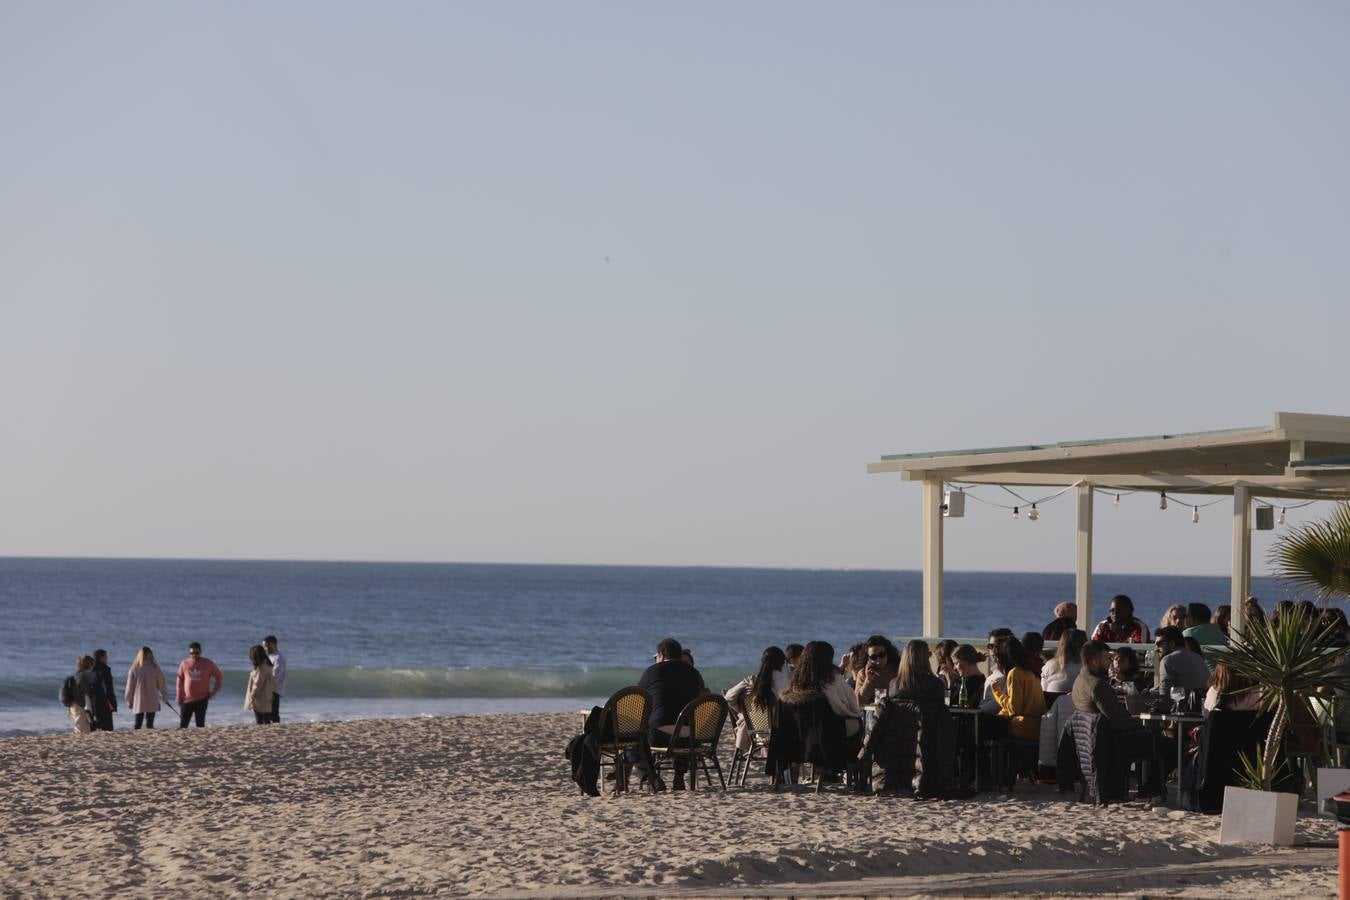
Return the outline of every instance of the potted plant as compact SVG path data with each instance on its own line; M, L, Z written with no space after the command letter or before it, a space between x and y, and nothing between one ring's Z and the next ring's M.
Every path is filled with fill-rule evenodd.
M1271 621L1248 621L1229 647L1215 654L1236 673L1248 677L1260 693L1260 711L1271 715L1271 723L1264 742L1258 745L1257 759L1243 759L1245 787L1226 787L1220 842L1254 841L1279 844L1291 844L1299 795L1275 791L1276 779L1288 771L1287 761L1280 758L1293 709L1308 708L1308 702L1319 690L1350 694L1350 673L1344 664L1345 638L1337 622L1320 619L1311 621L1296 613ZM1330 519L1288 532L1272 548L1271 559L1276 576L1301 587L1312 589L1325 600L1350 592L1350 504L1339 504Z

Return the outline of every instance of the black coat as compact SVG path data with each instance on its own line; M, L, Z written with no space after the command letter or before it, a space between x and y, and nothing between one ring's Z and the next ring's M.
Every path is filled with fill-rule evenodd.
M874 761L884 772L882 790L922 797L938 797L950 792L954 782L953 765L956 747L955 721L942 701L940 689L935 700L892 699L882 704L865 748L864 761Z
M658 662L647 668L637 684L650 694L652 699L651 728L673 725L684 707L703 693L703 681L697 670L680 660Z

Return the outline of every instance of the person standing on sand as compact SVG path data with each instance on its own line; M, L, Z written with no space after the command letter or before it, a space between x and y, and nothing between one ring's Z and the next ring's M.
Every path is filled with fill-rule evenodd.
M180 663L176 679L176 697L180 707L180 729L185 729L194 717L198 728L204 727L208 701L223 688L223 675L214 662L202 656L201 644L195 641L189 644L189 656Z
M260 725L270 724L274 721L272 717L274 710L273 704L276 696L273 670L273 666L263 645L254 645L249 652L249 660L253 667L246 689L244 708L254 711L256 723Z
M135 658L127 674L125 698L130 710L134 715L134 730L140 730L143 724L153 730L155 716L160 707L160 699L168 701L165 678L157 664L151 648L143 646Z
M95 730L114 731L112 714L118 710L112 673L108 663L108 655L106 650L98 649L93 652L94 665L92 670L99 683L101 696L92 709Z
M75 732L79 734L88 734L91 730L90 719L86 708L87 698L86 686L89 673L95 661L89 656L79 656L76 661L76 671L63 682L61 693L61 700L67 707L68 713L72 720Z
M280 723L279 711L282 697L285 692L285 684L287 668L285 656L279 651L276 635L268 635L263 640L263 646L273 669L274 690L270 718L271 723Z

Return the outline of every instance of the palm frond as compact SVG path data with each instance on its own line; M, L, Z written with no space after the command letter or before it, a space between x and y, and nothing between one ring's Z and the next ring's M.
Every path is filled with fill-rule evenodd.
M1350 596L1350 504L1338 502L1329 518L1290 531L1281 536L1270 550L1270 561L1274 574L1281 579L1316 593L1325 599Z

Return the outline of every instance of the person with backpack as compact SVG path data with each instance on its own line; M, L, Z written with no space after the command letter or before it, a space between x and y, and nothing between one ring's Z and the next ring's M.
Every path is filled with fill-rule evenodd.
M65 706L73 722L75 732L79 734L87 734L91 732L91 725L86 706L86 697L83 677L93 668L93 658L88 656L79 656L76 661L76 670L63 681L60 691L59 701Z

